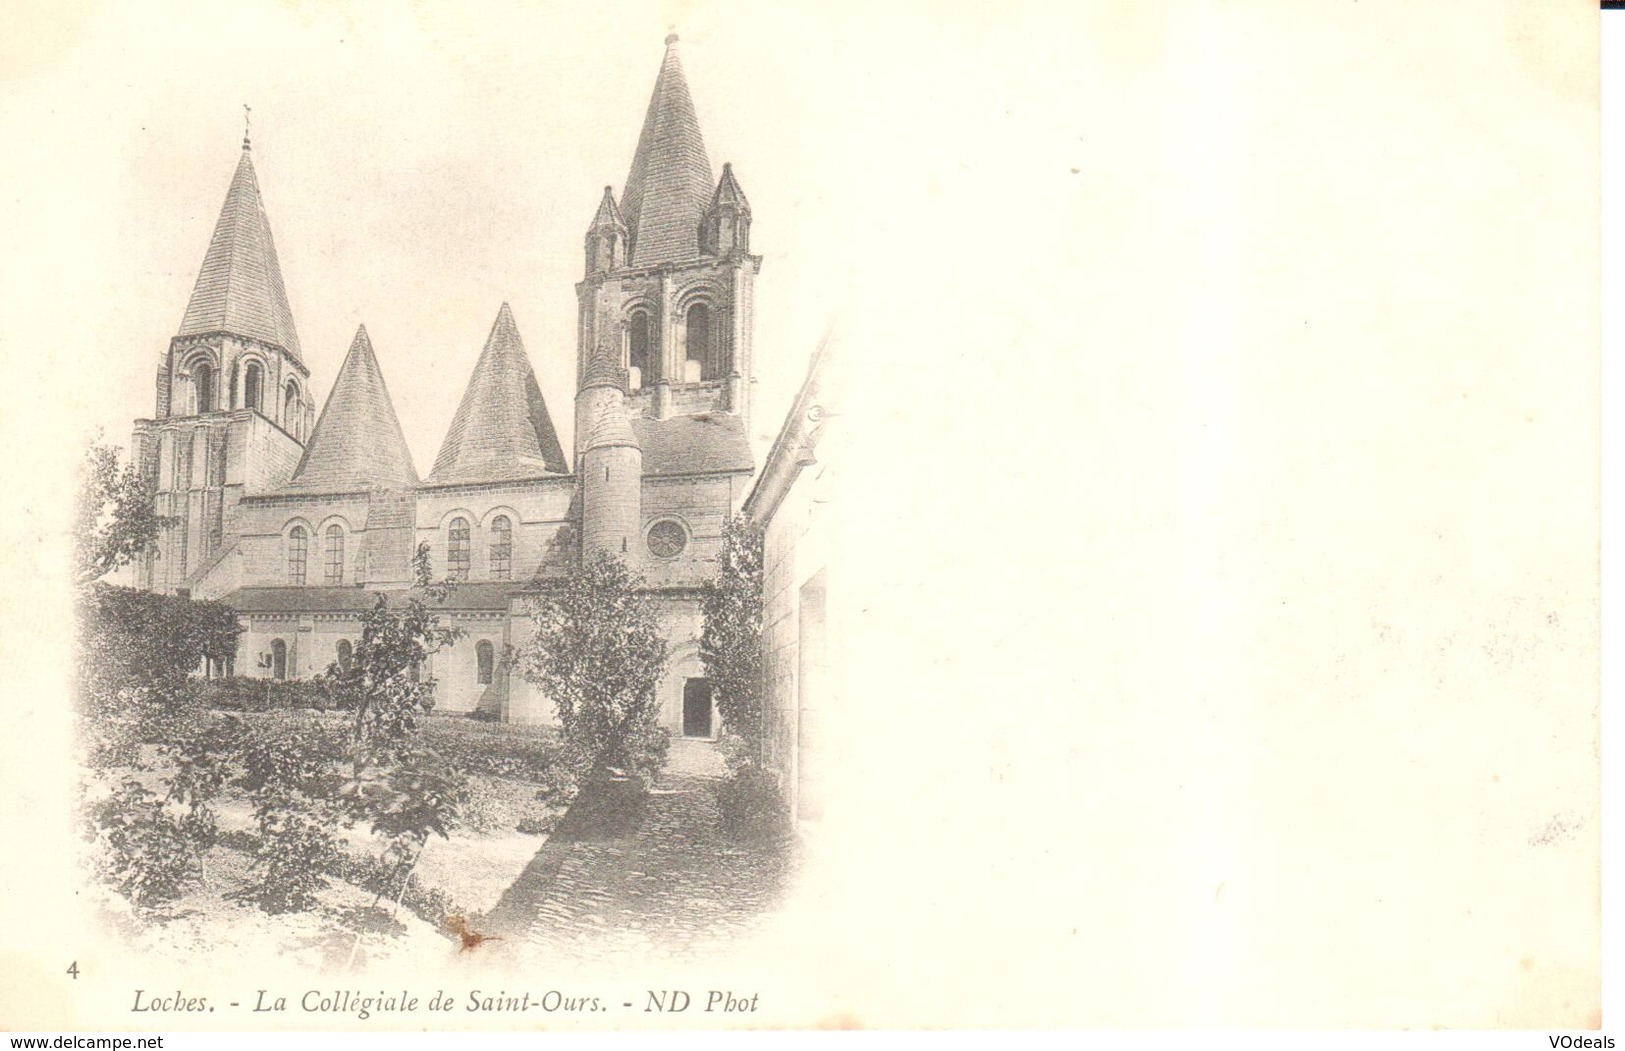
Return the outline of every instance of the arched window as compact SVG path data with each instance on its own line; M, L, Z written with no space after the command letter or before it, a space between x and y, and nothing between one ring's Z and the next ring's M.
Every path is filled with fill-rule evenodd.
M351 642L345 638L338 641L336 649L338 666L342 674L348 674L351 670L351 664L353 656L353 648Z
M287 546L288 575L289 583L295 585L304 585L306 581L308 546L308 534L303 526L296 525L289 531Z
M197 413L202 414L214 411L215 376L212 366L207 363L200 363L194 366L193 373Z
M641 370L641 386L648 387L660 380L660 364L654 323L648 311L638 308L630 314L628 321L629 340L628 365Z
M289 433L302 440L302 436L298 409L299 405L299 396L297 384L291 380L286 385L283 402L282 427Z
M505 515L499 515L492 520L490 528L490 577L495 580L506 580L511 578L512 541L512 528L510 519Z
M457 517L451 521L449 528L448 545L448 576L454 580L468 580L471 559L470 552L470 528L468 520L462 517Z
M285 680L287 676L287 647L285 642L279 638L272 641L272 677L277 680Z
M494 674L494 648L491 642L483 640L478 643L476 648L477 662L477 681L479 685L489 685L493 682Z
M689 307L686 320L686 357L700 364L700 377L702 381L716 379L716 364L712 350L710 308L701 301Z
M343 584L344 556L344 545L345 541L343 528L337 524L331 524L325 531L326 541L325 583L331 585Z
M262 412L262 393L263 371L261 365L257 362L249 362L245 370L243 407Z

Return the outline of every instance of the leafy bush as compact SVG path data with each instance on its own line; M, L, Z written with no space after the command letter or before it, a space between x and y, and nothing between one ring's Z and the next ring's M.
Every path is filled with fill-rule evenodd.
M338 862L341 855L338 841L331 831L326 815L303 806L290 797L263 798L257 802L255 813L259 837L253 863L259 881L248 893L268 913L308 910L316 904L316 893L330 885L326 875Z
M95 583L81 592L77 606L79 638L78 659L79 708L86 715L101 714L122 689L145 686L164 698L176 695L184 689L187 678L206 658L223 662L233 657L241 629L234 610L224 604Z
M763 533L746 515L731 516L725 524L716 577L705 584L701 602L703 622L699 650L708 677L716 692L716 700L725 733L734 737L750 762L760 757L763 745L762 668L763 576Z
M546 784L559 778L558 769L569 762L557 733L552 727L527 727L510 724L495 725L464 717L438 716L423 721L424 741L454 764L471 773Z
M617 555L601 552L587 560L540 599L532 612L536 632L516 659L524 674L555 702L568 748L581 758L583 768L613 767L650 781L665 762L664 739L658 732L656 688L665 669L668 648L653 605L641 591L643 583Z
M334 697L326 684L318 680L277 680L238 676L205 680L194 680L188 684L189 691L200 706L217 710L259 712L274 710L299 709L325 710L342 707L342 699Z
M236 783L250 793L259 840L253 863L259 880L249 893L265 911L275 913L308 909L315 904L315 894L329 885L325 874L339 859L339 844L332 830L342 821L341 788L345 781L335 754L333 728L315 719L279 718L251 723L240 748L241 773Z
M780 795L777 779L763 768L752 765L742 768L715 788L724 833L732 838L748 841L770 841L785 834L789 826L789 809Z
M559 818L557 814L550 813L539 817L527 817L516 824L516 831L526 835L550 834L557 825Z
M136 906L151 907L172 901L201 876L202 838L194 822L171 811L160 797L135 779L126 779L115 791L92 810L92 817L103 849L100 858L104 876Z

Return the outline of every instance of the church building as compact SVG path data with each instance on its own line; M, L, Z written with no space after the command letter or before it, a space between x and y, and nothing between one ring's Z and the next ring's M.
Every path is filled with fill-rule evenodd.
M460 581L441 618L465 633L419 672L436 682L436 709L525 722L553 722L553 705L502 659L529 631L528 596L593 552L613 551L644 577L665 628L671 658L660 691L662 723L675 734L711 738L719 724L698 652L700 587L713 573L725 519L742 505L755 470L748 439L752 366L752 285L762 260L750 250L751 208L729 164L715 173L705 146L672 35L668 44L621 194L607 185L587 228L579 303L574 448L563 449L510 307L501 304L434 463L420 476L395 413L379 358L364 326L358 330L319 415L246 139L184 317L157 370L155 415L135 422L132 455L156 486L158 511L178 520L134 567L137 586L222 601L239 611L245 630L230 673L278 679L308 678L350 658L364 612L380 591L397 603L411 592L413 552L427 542L435 573Z

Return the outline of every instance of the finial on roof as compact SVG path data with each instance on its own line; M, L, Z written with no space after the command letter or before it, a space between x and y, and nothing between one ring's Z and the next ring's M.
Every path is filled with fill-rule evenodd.
M245 118L245 126L243 142L243 148L246 152L251 149L250 138L250 115L251 109L248 104L244 104Z
M679 42L679 37L677 33L673 32L666 36L665 43L668 47Z

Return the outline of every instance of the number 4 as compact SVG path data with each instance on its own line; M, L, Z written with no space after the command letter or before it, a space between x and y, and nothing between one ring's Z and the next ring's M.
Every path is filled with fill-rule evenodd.
M70 965L66 972L76 980L79 975L79 969L76 961L73 961Z

